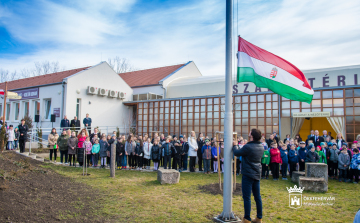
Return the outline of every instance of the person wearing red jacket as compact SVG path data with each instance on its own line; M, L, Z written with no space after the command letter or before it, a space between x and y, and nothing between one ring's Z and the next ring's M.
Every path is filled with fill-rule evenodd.
M279 164L283 163L282 162L280 151L277 147L277 143L273 142L272 144L271 142L270 156L270 160L271 170L273 178L273 180L278 180L279 178Z

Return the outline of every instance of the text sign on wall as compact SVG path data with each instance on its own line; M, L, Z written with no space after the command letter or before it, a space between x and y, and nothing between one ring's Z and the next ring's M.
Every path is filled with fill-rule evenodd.
M310 117L330 117L330 112L296 112L298 113L293 113L293 117L305 117L303 118Z
M60 108L54 108L53 114L57 117L60 117Z
M34 88L30 89L15 91L11 91L17 93L17 94L19 94L17 95L22 97L22 99L34 99L39 98L39 88Z

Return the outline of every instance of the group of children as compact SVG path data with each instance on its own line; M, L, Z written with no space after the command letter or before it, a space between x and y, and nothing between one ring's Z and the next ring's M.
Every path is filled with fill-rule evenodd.
M14 130L13 125L9 125L9 127L6 131L7 139L7 145L6 149L9 150L16 150L18 148L18 144L20 135L20 131L19 133L17 126Z
M269 175L269 166L274 180L278 180L280 172L283 180L287 180L287 172L292 178L292 172L297 170L301 171L305 171L305 163L314 162L324 163L328 165L328 174L331 179L337 179L341 182L351 182L358 183L360 170L360 157L359 152L360 146L360 142L354 141L351 148L349 148L347 143L343 141L341 148L338 148L338 144L335 142L321 142L319 146L315 146L312 140L308 140L307 145L306 142L302 141L297 145L291 143L287 140L283 144L280 140L278 145L275 141L271 143L269 148L262 138L264 149L264 153L261 161L262 165L262 179L268 179Z

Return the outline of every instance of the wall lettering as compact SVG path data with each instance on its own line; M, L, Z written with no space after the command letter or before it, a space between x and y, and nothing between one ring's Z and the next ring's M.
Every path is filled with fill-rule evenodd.
M237 94L238 92L238 85L233 85L233 94Z
M357 74L354 74L354 85L358 85L358 81Z
M261 92L261 88L257 87L255 88L255 92Z
M329 87L329 76L328 78L327 73L324 78L323 76L323 87Z
M343 75L339 75L338 78L338 83L337 81L338 86L345 86L345 76Z
M243 93L249 93L249 91L247 91L247 90L249 86L249 84L244 84L245 88Z
M315 78L308 78L308 79L310 83L311 88L313 88L313 80L314 82Z

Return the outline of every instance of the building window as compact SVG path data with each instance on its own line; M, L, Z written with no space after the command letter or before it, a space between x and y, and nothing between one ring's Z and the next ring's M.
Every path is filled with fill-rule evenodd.
M44 100L45 108L45 119L51 119L51 99L46 99Z
M14 103L15 113L15 118L14 116L15 120L19 120L19 118L20 104L18 103Z
M81 105L80 107L81 103L81 99L78 98L77 100L76 107L76 115L79 121L81 119L80 115L81 113Z
M11 106L12 105L8 104L6 106L6 120L10 120L10 112Z
M40 115L40 102L38 101L34 101L34 117L36 115ZM34 118L35 120L35 117Z
M24 116L29 116L29 102L24 102Z

